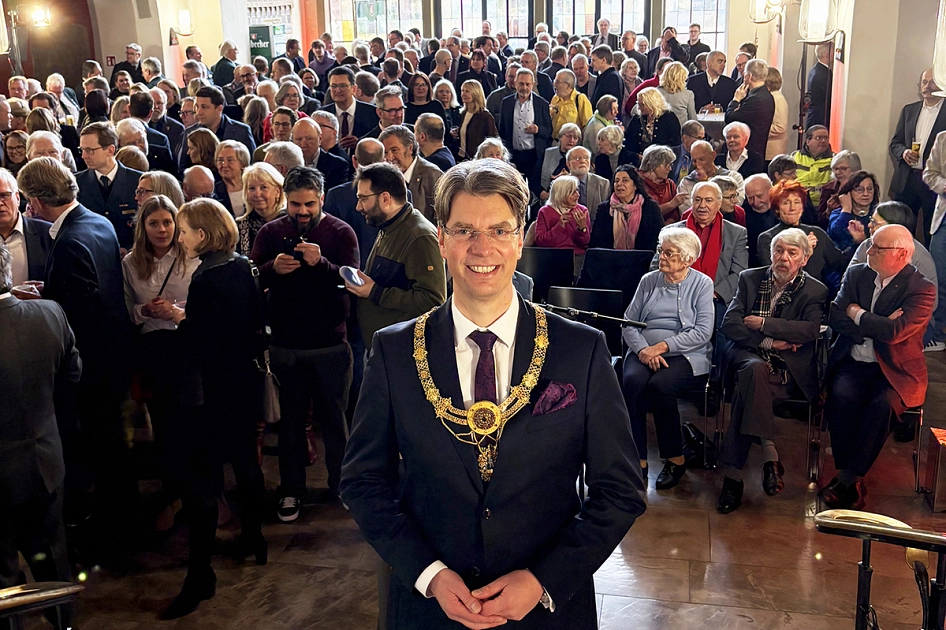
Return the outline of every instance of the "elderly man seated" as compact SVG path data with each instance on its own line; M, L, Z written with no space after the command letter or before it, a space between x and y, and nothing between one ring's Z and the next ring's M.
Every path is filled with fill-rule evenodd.
M715 161L716 165L738 173L745 179L754 174L766 172L764 156L747 148L751 132L749 126L744 123L736 121L726 125L723 130L725 141L724 147L716 157Z
M680 227L664 227L659 234L658 258L659 270L650 272L643 277L625 314L626 318L647 323L647 329L625 328L623 335L629 350L624 365L622 388L646 484L648 467L646 414L649 410L653 414L660 456L665 464L656 481L656 489L668 489L677 485L686 471L681 424L677 402L679 397L700 387L710 369L712 348L711 341L714 328L713 283L708 276L690 268L701 256L701 240L690 230Z
M748 235L749 265L753 267L760 266L757 250L758 238L760 234L773 227L778 223L778 218L771 206L769 195L772 185L768 177L763 174L755 174L745 180L746 207L746 226Z
M578 203L589 209L591 224L593 225L598 207L601 203L609 199L611 195L611 185L608 180L591 172L591 152L583 146L579 145L568 151L566 158L566 162L570 175L578 179L579 185L579 198Z
M717 326L721 321L726 307L735 294L739 275L747 267L748 257L746 228L724 220L720 211L722 200L722 191L714 182L699 182L693 190L691 213L686 220L671 225L675 227L685 227L694 232L701 241L701 252L692 267L708 276L714 281L714 299ZM656 254L650 266L651 270L658 269L659 254Z
M845 274L839 294L830 307L830 324L838 337L830 354L825 415L830 433L834 461L838 474L818 494L828 507L861 509L864 505L866 492L863 480L882 449L891 427L891 418L900 416L905 409L924 404L929 375L923 352L923 336L932 313L936 288L910 262L914 254L914 240L908 229L900 225L885 225L873 233L866 264L851 265Z
M812 252L808 236L799 228L787 228L773 236L768 254L772 261L769 266L746 270L740 274L738 290L725 315L721 333L734 344L730 362L735 378L731 419L721 446L720 459L725 477L716 509L724 515L740 507L744 488L742 473L753 443L761 444L763 459L762 488L767 495L773 496L782 490L784 469L774 442L774 422L773 405L788 399L799 389L810 404L815 404L820 392L815 363L814 343L818 337L827 295L826 287L803 270Z
M696 185L700 182L705 182L718 175L729 176L735 180L739 189L739 199L735 202L740 205L744 199L744 179L739 173L715 164L716 152L708 141L703 140L694 142L691 146L690 151L692 163L692 169L687 176L682 179L678 185L678 193L691 196Z
M541 189L532 191L543 201L547 200L552 181L558 176L568 174L568 169L566 157L569 151L580 144L582 137L582 130L574 123L565 123L560 130L558 143L547 148L537 168L540 172L538 178L533 177L532 182L538 181Z

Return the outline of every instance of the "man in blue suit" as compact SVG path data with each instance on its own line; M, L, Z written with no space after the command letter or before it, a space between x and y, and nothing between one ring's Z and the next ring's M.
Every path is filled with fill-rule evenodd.
M50 224L43 220L24 216L19 210L20 198L15 177L8 170L0 169L0 242L4 243L12 256L11 272L14 286L23 284L26 280L44 281L46 260L51 244L51 239L48 232Z
M516 75L516 94L505 97L502 102L498 131L504 143L511 153L513 161L520 173L527 177L532 177L537 163L551 143L552 125L550 115L549 102L533 91L535 75L528 68L520 68Z
M220 88L213 86L204 86L196 94L196 108L195 115L199 124L188 129L205 128L215 133L219 141L230 140L235 140L245 144L251 156L256 148L256 144L251 129L243 123L234 120L223 113L226 100Z
M463 626L489 628L516 619L518 629L587 630L598 628L593 576L645 509L644 486L628 419L603 333L548 313L516 296L512 280L521 251L529 189L513 167L498 159L459 163L441 178L436 203L440 251L453 275L453 297L418 319L388 327L375 334L342 471L341 496L367 539L392 570L386 616L387 629L447 630ZM590 493L582 502L575 485L583 466Z
M170 143L171 153L176 165L180 164L181 156L185 149L185 128L180 122L166 115L167 95L159 88L154 88L149 91L154 101L152 113L147 123L150 128L165 135Z
M66 167L53 158L41 157L30 161L19 173L17 181L20 190L40 217L52 223L49 232L53 241L46 264L43 297L55 301L62 307L75 334L76 344L83 361L83 373L75 394L76 419L60 419L60 430L63 435L66 460L66 513L73 516L90 481L94 480L97 534L99 543L109 546L121 543L134 517L138 485L132 471L130 452L125 445L120 405L130 385L129 356L133 331L125 304L120 250L113 223L84 207L76 198L76 179ZM99 142L94 131L81 137L91 146ZM99 148L94 154L101 155L105 149ZM108 144L110 153L115 145Z
M338 143L342 148L351 151L358 142L359 138L370 132L378 125L379 121L376 108L366 103L354 99L355 75L349 67L339 66L332 69L329 73L327 91L332 103L321 108L335 115L339 120Z
M90 210L105 217L111 222L121 247L127 250L132 247L134 233L133 224L137 209L135 193L142 172L128 168L116 161L114 156L119 144L117 133L110 123L101 122L88 125L83 129L80 138L80 148L88 168L76 175L79 202Z

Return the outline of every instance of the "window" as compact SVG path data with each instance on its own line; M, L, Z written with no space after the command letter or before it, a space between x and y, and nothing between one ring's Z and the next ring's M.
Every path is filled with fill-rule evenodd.
M492 36L504 31L510 39L510 44L514 49L518 46L525 47L532 30L530 15L530 0L444 0L440 3L441 19L441 35L446 38L454 28L460 28L466 38L471 40L482 33L482 24L484 20L490 22Z
M387 33L393 30L406 31L412 27L422 28L422 0L330 0L329 7L330 32L335 36L337 42L349 43L355 39L369 40L377 36L387 40Z
M727 19L727 0L666 0L665 9L665 22L660 26L669 25L676 27L678 32L678 41L682 44L688 41L689 24L696 23L701 25L701 41L709 46L711 50L725 50L726 40L725 32Z
M619 35L625 30L633 30L638 33L643 33L645 28L645 14L649 0L596 0L586 0L552 0L552 27L553 35L563 30L572 35L593 35L596 31L597 16L607 18L611 24L610 32Z

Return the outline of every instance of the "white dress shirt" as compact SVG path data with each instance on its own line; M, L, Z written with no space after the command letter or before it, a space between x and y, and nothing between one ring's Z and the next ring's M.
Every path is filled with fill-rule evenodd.
M868 337L863 343L853 346L851 350L851 357L857 361L873 363L877 363L873 345L873 340ZM853 322L859 326L862 318L865 312L872 312L878 298L885 287L892 281L895 276L891 276L883 280L877 275L874 280L875 287L872 297L869 311L863 308L855 315Z
M726 164L726 168L732 171L737 172L742 165L748 158L748 151L745 147L736 160L732 160L731 153L727 151Z
M939 99L937 103L932 106L922 105L920 112L919 112L915 129L915 141L921 145L919 151L920 159L913 168L923 170L923 162L922 157L925 151L927 143L930 139L930 135L943 103L943 99Z
M96 176L96 180L100 182L103 175L108 178L109 184L113 183L118 171L118 164L117 160L116 160L112 169L111 169L106 173L95 171Z
M3 292L5 293L0 293L0 300L1 300L12 297L12 293L8 292Z
M52 239L55 240L67 215L79 205L79 201L74 201L56 220L49 229L49 234Z
M404 177L405 183L409 186L411 182L413 175L415 167L417 164L417 158L415 157L411 164L405 172L404 170Z
M0 236L0 240L4 243L12 258L12 274L13 286L22 285L28 278L28 254L25 239L23 216L19 214L18 219L10 235L5 239Z
M150 276L142 280L132 262L131 252L122 259L125 302L132 321L136 325L143 325L141 332L142 334L158 330L175 330L176 326L173 321L151 318L144 314L143 306L156 298L166 277L167 282L161 295L162 298L172 303L186 300L191 279L199 264L198 259L185 259L183 274L178 266L168 275L175 261L178 250L173 247L163 258L154 260L155 266Z
M523 129L535 123L535 113L533 107L533 99L531 93L529 97L525 102L521 102L517 96L514 104L513 121L513 149L520 151L532 150L535 148L534 135L525 132Z

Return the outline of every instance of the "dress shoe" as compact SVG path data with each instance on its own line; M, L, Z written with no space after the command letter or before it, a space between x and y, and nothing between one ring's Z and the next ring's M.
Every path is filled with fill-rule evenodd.
M777 460L764 463L763 465L762 488L768 496L774 496L782 491L784 487L784 483L782 477L785 471L783 465Z
M662 490L673 488L679 483L686 471L686 464L675 464L668 460L664 462L664 466L657 478L655 486L657 489Z
M843 484L837 477L827 486L819 491L819 495L826 506L832 509L847 509L862 510L865 504L866 490L862 479L858 479L852 484Z
M730 513L740 507L744 489L744 483L741 481L737 481L728 477L724 477L722 489L718 500L717 507L718 512L725 514Z
M186 578L182 590L169 607L161 614L161 618L165 620L176 619L188 615L197 609L201 601L211 599L215 594L216 578L212 571L209 575L199 579L192 579L190 575Z
M241 537L238 542L236 555L238 560L243 561L250 556L254 556L256 564L262 566L267 564L268 560L268 543L261 535L260 538L248 540Z

